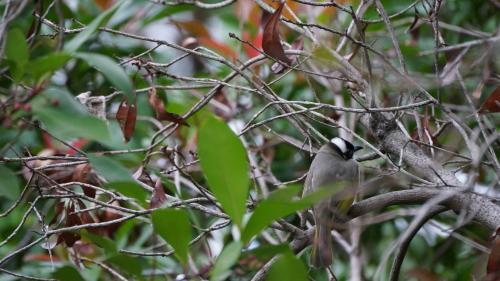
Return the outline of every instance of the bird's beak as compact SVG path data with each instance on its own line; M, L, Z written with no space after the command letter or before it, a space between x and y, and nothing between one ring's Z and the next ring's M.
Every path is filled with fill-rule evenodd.
M363 147L361 146L354 146L354 152L355 152L359 150L363 149Z

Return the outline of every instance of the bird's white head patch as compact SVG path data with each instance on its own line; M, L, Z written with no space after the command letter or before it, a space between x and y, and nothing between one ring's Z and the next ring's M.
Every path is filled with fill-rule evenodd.
M346 141L341 138L338 137L332 138L330 142L339 148L339 149L342 153L346 153L347 151L347 147L345 142Z

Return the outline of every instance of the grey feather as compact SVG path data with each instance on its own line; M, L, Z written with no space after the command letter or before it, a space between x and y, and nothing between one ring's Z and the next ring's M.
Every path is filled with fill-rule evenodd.
M353 185L347 188L355 188L358 174L358 164L352 159L346 160L329 144L325 144L320 149L312 162L306 179L303 193L304 195L315 191L321 188L326 188L339 181L347 181ZM313 208L317 234L316 232L311 261L314 266L319 267L329 266L332 262L332 245L330 232L334 222L334 215L337 211L335 207L337 202L346 196L334 195L330 198L326 199L316 204ZM356 192L351 190L350 194L352 195Z

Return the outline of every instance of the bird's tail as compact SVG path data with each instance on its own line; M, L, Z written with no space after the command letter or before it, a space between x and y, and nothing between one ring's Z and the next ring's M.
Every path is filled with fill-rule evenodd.
M332 241L330 229L327 225L319 223L316 227L315 232L312 251L310 260L312 265L317 268L330 266L332 263Z

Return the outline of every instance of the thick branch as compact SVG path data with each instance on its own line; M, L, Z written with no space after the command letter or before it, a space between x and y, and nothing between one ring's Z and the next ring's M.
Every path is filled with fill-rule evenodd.
M409 140L399 129L393 120L387 114L379 113L368 114L362 117L362 123L377 137L382 150L391 155L396 159L401 159L415 171L438 185L442 185L447 186L443 189L435 190L425 190L424 194L413 193L417 197L421 197L433 192L437 192L433 196L442 191L448 189L452 190L456 187L463 187L463 184L455 177L454 173L446 169L440 164L436 162L421 150L419 146ZM445 201L448 207L456 212L465 211L478 222L491 230L496 230L500 225L500 207L487 198L477 194L459 192Z

